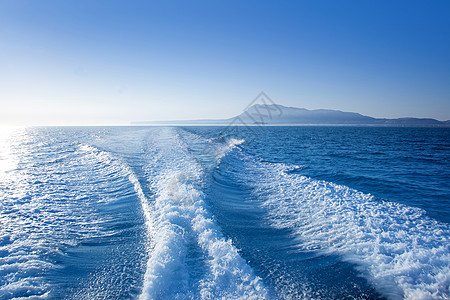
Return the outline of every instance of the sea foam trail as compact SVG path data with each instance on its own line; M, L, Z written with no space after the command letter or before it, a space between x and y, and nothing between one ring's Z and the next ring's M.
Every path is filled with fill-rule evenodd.
M141 299L157 299L161 298L174 299L199 298L206 299L220 298L227 299L239 298L256 299L268 298L268 294L261 280L239 254L235 246L225 238L209 213L202 190L204 182L204 170L201 164L196 161L178 135L176 128L156 128L148 144L148 159L147 173L151 190L155 193L151 203L151 247Z
M122 183L122 179L129 174L122 163L110 154L93 146L77 142L48 142L45 134L37 135L31 130L18 137L14 144L8 145L17 162L17 168L13 168L7 172L7 176L0 176L0 299L21 299L60 298L56 295L60 287L48 279L48 275L62 269L61 261L66 257L69 249L76 247L83 241L106 236L117 233L103 226L106 219L99 216L94 208L98 205L116 201L121 193L121 187L116 186Z
M291 167L280 164L262 162L246 154L238 148L222 161L221 168L225 166L234 179L252 187L255 195L267 212L269 221L275 228L289 228L295 232L301 248L305 251L316 251L326 254L339 255L344 260L355 264L360 272L378 290L390 299L450 299L450 265L449 225L427 217L422 210L395 203L375 199L373 196L359 192L348 187L314 179L290 172Z

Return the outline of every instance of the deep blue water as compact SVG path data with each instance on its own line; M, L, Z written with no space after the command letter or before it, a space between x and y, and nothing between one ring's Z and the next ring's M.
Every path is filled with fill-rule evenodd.
M295 127L190 127L180 128L146 127L69 127L3 130L0 138L0 299L27 297L49 299L234 299L404 299L446 299L450 297L450 224L450 130L442 128Z

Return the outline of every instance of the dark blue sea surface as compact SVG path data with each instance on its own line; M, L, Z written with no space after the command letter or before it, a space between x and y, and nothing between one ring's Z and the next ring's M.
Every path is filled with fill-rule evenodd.
M345 185L383 199L421 208L430 216L446 223L450 223L450 128L412 128L390 127L305 127L276 127L262 126L257 128L240 128L239 130L207 127L200 127L193 129L198 133L213 137L219 135L244 139L247 141L240 146L251 154L270 162L292 164L300 166L295 172L307 176Z
M450 130L445 128L315 127L67 127L2 129L0 136L0 299L28 298L35 299L387 299L448 299L450 279Z

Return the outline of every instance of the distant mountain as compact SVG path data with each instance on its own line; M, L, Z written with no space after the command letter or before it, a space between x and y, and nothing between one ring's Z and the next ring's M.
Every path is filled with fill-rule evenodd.
M376 119L356 113L333 110L322 109L314 110L310 110L302 108L288 107L277 105L263 105L257 104L252 106L243 113L238 116L240 118L250 124L254 122L263 122L269 124L367 124L374 122Z
M375 118L351 112L345 112L337 110L330 110L324 109L310 110L302 108L288 107L277 105L264 105L256 104L247 109L246 111L238 116L240 118L249 124L253 123L258 124L262 123L267 124L287 124L291 125L295 124L304 125L308 124L315 125L368 125L391 126L450 126L450 121L444 121L444 122L429 118L399 118L395 119L379 118Z
M362 115L358 113L324 109L310 110L302 108L289 107L273 104L269 105L255 104L239 115L233 118L225 119L182 120L176 121L155 121L133 122L134 125L217 125L221 126L226 125L259 125L263 124L270 125L350 125L373 126L389 126L398 127L402 126L423 127L450 127L450 121L440 121L429 118L399 118L395 119L377 118Z

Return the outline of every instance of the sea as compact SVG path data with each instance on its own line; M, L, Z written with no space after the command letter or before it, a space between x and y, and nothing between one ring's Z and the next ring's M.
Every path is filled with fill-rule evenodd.
M324 126L261 126L183 127L49 127L5 128L0 130L0 299L383 299L450 299L450 128L415 128Z

